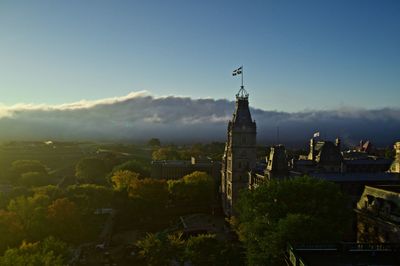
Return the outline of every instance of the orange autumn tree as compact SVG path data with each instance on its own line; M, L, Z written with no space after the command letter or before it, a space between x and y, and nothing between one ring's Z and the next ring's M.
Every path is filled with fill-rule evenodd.
M47 211L47 217L51 226L54 235L67 242L74 243L78 243L82 236L83 230L82 225L80 221L80 214L78 209L75 203L66 198L61 198L54 201L48 206Z

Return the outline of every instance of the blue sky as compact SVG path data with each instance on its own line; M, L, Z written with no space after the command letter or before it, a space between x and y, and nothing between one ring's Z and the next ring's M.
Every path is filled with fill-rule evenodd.
M310 109L332 109L344 107L367 108L397 107L400 94L400 1L383 1L349 0L343 1L126 1L0 1L0 103L7 105L19 103L38 103L57 104L87 99L96 99L125 95L133 91L147 90L155 96L173 95L200 98L208 97L233 99L241 81L231 76L231 71L243 63L245 70L245 83L249 92L252 106L268 110L295 111Z

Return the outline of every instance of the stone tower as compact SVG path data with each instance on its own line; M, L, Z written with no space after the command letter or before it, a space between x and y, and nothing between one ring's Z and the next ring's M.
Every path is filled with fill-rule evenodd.
M255 167L256 163L256 123L252 119L251 114L249 109L248 94L242 86L237 95L236 93L236 104L232 119L228 122L227 140L223 157L222 167L221 190L222 202L225 214L229 216L235 215L234 206L238 198L239 193L241 189L247 189L249 182L249 171Z
M400 141L394 144L395 154L395 158L391 166L390 171L390 172L395 173L400 173Z

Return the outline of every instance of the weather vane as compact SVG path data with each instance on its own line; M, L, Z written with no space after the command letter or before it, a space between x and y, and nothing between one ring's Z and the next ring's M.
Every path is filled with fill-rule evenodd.
M247 92L244 88L243 81L243 66L242 66L237 69L233 71L232 76L241 75L241 86L239 91L236 95L237 97L244 98L248 98L249 94Z

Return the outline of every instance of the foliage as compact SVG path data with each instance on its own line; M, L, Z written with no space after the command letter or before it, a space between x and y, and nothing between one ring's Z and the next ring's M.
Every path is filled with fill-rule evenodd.
M144 238L135 243L139 250L139 257L143 260L143 264L150 265L171 265L173 261L173 265L187 265L189 261L191 265L243 265L241 258L234 253L239 251L227 242L217 239L215 235L208 234L193 236L187 239L182 238L182 233L174 234L159 233L157 234L149 234Z
M57 186L53 185L46 185L48 186L45 186L35 187L30 190L35 193L33 194L35 195L43 195L47 196L50 200L61 197L61 195L65 192Z
M192 145L176 147L177 146L172 145L160 147L153 152L152 156L153 160L190 160L191 157L196 156L194 157L201 156L207 156L215 160L220 160L222 156L224 150L225 144L221 142L214 142L207 144L197 143Z
M27 240L36 240L42 238L45 234L47 229L46 212L46 207L49 202L49 197L45 195L40 194L30 197L26 197L22 196L11 200L8 206L8 211L15 213L16 222L20 224L21 228L21 232Z
M63 240L70 243L78 243L82 236L83 232L80 216L78 209L75 203L66 198L61 198L54 201L48 206L47 211L47 217L53 234Z
M152 159L155 160L180 160L181 158L180 154L174 146L169 146L165 147L161 147L153 152L152 155Z
M190 237L187 241L186 246L187 247L186 254L187 259L194 265L216 265L218 261L220 253L218 251L222 249L221 243L216 239L215 235L207 234L203 235L199 235L194 237Z
M329 241L336 241L340 240L350 223L350 213L348 202L335 184L326 181L305 176L293 179L273 180L256 188L252 191L243 191L238 202L238 233L245 246L249 265L279 265L282 261L282 255L287 243Z
M129 193L127 194L131 194L131 191L136 184L139 179L139 174L135 172L133 172L126 170L121 170L116 172L115 172L111 178L111 180L114 190L122 192L123 191Z
M179 180L169 180L168 185L172 200L172 204L183 211L191 210L193 212L209 211L212 204L215 199L215 184L213 178L204 172L197 171L185 176Z
M40 242L30 243L23 242L19 248L8 249L0 259L0 264L6 266L59 266L66 265L68 256L68 248L66 244L58 240L53 237L49 237Z
M146 201L155 203L156 202L161 202L165 204L168 199L168 189L166 180L161 180L155 179L148 178L141 180L137 180L131 188L130 191L130 196L135 198L139 198Z
M48 172L46 166L37 160L17 160L12 163L11 170L8 174L9 175L8 179L14 184L19 184L23 186L27 186L28 187L38 185L44 185L49 184Z
M20 175L24 173L32 172L45 173L47 174L46 166L39 161L37 160L17 160L12 163L12 170L18 175Z
M147 178L145 179L138 179L137 174L127 171L119 172L119 175L113 177L115 193L115 205L119 211L119 218L123 217L123 220L129 221L130 227L134 223L136 227L150 229L159 229L161 225L165 227L168 223L167 207L169 202L169 193L166 181Z
M53 181L51 177L46 173L40 172L27 172L22 174L19 181L20 185L28 187L32 187L43 186L48 185L53 183Z
M79 179L81 182L88 183L94 183L101 184L105 183L105 177L107 173L107 168L105 163L103 160L96 158L84 158L80 160L76 166L75 174Z
M137 245L139 249L139 256L147 263L145 264L150 266L167 265L171 265L172 261L182 261L184 256L183 254L184 250L184 240L182 240L181 235L152 234L148 234L145 238L137 242Z
M65 193L65 196L72 201L78 206L81 213L84 214L92 214L95 209L101 208L110 207L112 200L112 190L107 187L94 184L82 184L80 185L73 185L68 187Z
M140 162L136 160L130 160L114 167L111 175L114 175L116 172L121 171L129 171L134 172L139 174L140 178L150 177L150 166L147 164L143 162Z
M161 143L159 139L157 138L151 138L147 143L148 146L153 147L160 147L161 145Z
M4 210L0 210L0 254L9 246L13 246L17 244L21 241L23 236L22 233L22 226L17 218L17 216L15 212L8 211Z

